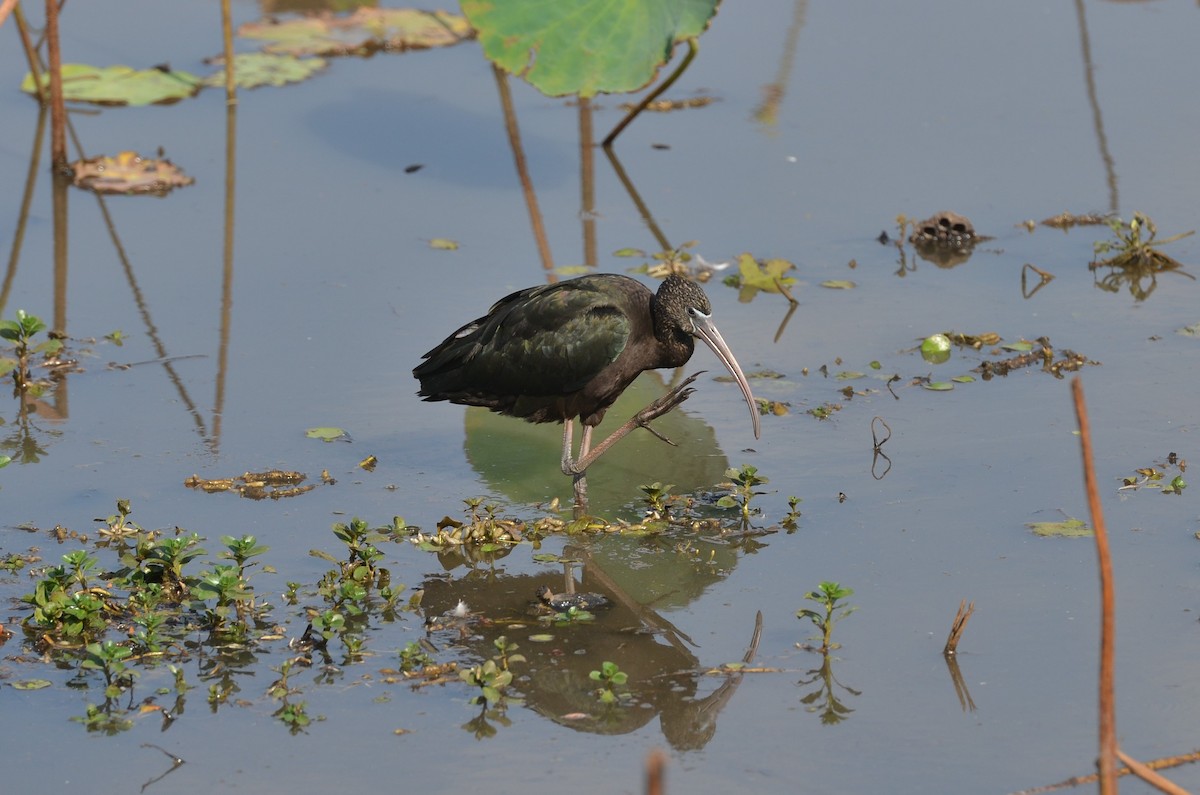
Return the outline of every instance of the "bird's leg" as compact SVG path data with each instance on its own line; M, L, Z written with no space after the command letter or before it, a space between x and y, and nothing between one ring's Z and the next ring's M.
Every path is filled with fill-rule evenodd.
M651 421L668 413L677 407L690 397L694 390L689 385L702 373L698 372L685 379L673 389L641 410L597 445L590 448L591 426L584 426L584 438L579 457L568 461L570 448L565 441L563 468L565 473L580 476L586 472L587 468L614 444L639 427L647 429L661 440L673 445L671 441L649 425ZM568 432L564 434L564 440L568 438Z
M563 448L561 460L561 468L564 474L569 475L577 474L574 468L573 445L573 432L574 420L568 419L563 422L564 429L563 438Z
M574 421L569 419L564 422L563 449L561 463L563 473L573 477L573 484L575 499L575 514L577 518L587 512L587 493L586 470L578 467L573 456L573 431ZM584 425L580 451L580 458L585 458L589 451L593 427Z
M587 512L587 491L586 466L579 471L573 474L573 483L576 509L579 514ZM586 459L589 453L593 426L584 425L580 448L579 459Z

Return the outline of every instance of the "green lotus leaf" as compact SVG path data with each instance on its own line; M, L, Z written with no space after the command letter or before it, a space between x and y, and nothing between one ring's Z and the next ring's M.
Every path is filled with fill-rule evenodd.
M327 67L327 61L321 58L298 58L292 55L268 53L241 53L234 56L234 75L235 83L238 88L249 89L265 86L281 86L306 80ZM224 88L226 77L225 69L221 68L218 72L203 80L206 86ZM223 58L215 58L212 62L223 65Z
M714 15L720 0L490 0L462 0L461 6L481 42L486 56L506 71L521 76L545 95L590 97L600 92L634 92L652 81L658 69L670 59L676 43L701 35Z
M167 67L137 70L127 66L98 67L81 64L64 64L61 68L64 98L68 101L86 102L103 105L127 105L136 106L169 103L192 96L199 91L203 84L200 78L187 72L171 70ZM31 94L38 94L32 74L27 74L21 85L21 90ZM45 72L42 76L42 86L48 86L49 76Z

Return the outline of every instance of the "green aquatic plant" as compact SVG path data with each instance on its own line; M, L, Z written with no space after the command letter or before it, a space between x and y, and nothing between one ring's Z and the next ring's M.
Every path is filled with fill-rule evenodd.
M132 649L112 641L104 641L97 643L89 643L85 649L85 655L80 666L86 670L96 670L101 672L105 681L105 696L108 700L117 698L132 685L133 678L137 676L137 672L128 669L124 662L133 655Z
M418 641L411 641L403 648L399 652L401 670L405 672L409 672L423 668L433 663L433 658L422 647Z
M825 653L841 646L831 643L831 634L836 623L857 610L857 606L848 606L840 601L854 594L853 589L842 587L838 582L824 581L819 584L818 588L806 594L805 599L815 602L824 609L818 610L803 608L797 611L797 618L810 620L821 632L822 644L818 651Z
M210 570L202 572L198 580L191 590L193 599L206 603L215 603L205 611L206 627L215 634L228 633L238 639L246 635L253 612L252 607L253 591L241 575L237 565L217 564Z
M803 500L794 496L789 496L787 501L789 509L780 524L790 533L794 532L797 528L801 513L798 508L798 504Z
M616 663L609 661L604 661L599 670L594 670L589 673L589 678L601 685L595 692L598 699L602 702L608 704L618 703L622 699L626 699L630 697L628 693L618 693L616 688L625 686L628 679L627 673L620 670Z
M505 635L501 635L492 642L498 651L498 655L494 658L499 664L504 671L508 671L511 663L522 663L526 662L526 658L522 654L515 653L519 647L517 643L509 641Z
M640 489L645 495L643 499L647 506L647 519L651 521L664 521L670 519L670 491L674 488L674 484L666 484L657 481L653 483L640 485Z
M14 395L20 395L32 392L41 392L31 375L30 357L36 354L53 354L62 348L61 340L51 338L35 344L34 337L46 329L46 325L38 316L29 314L21 310L17 310L15 320L0 320L0 338L10 341L13 345L13 357L0 357L0 377L11 372L14 382Z
M510 671L502 669L494 660L488 660L482 664L460 670L459 675L464 681L479 688L479 694L472 699L472 703L478 703L483 702L490 706L500 701L503 696L501 691L512 681L513 675Z
M1135 212L1131 221L1126 222L1118 218L1109 219L1108 224L1116 240L1097 241L1094 245L1095 258L1088 266L1093 271L1101 267L1109 267L1110 273L1097 282L1097 287L1115 293L1125 284L1137 301L1143 300L1156 290L1158 273L1174 272L1195 280L1192 275L1182 271L1183 264L1161 251L1159 247L1192 235L1194 230L1157 240L1157 227L1150 218L1141 213Z
M80 568L88 557L86 553L72 552L62 556L65 564L47 568L41 579L36 582L33 591L21 597L21 601L32 606L32 613L24 619L26 625L40 629L46 634L64 644L86 643L100 637L108 626L105 602L96 594L89 590L71 590L78 585L85 570Z
M730 468L724 474L730 481L719 485L730 492L718 500L716 505L726 508L738 507L741 511L743 521L748 523L751 511L751 504L753 497L766 493L755 490L757 486L763 485L769 482L768 478L760 476L756 467L749 465L744 465L739 468Z

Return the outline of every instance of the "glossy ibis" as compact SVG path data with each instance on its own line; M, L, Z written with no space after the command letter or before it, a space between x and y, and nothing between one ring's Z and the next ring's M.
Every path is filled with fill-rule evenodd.
M563 422L562 470L575 478L576 499L586 498L585 471L607 448L639 426L666 440L647 424L689 398L697 373L639 412L595 447L591 446L591 432L617 398L644 370L681 367L692 357L696 336L708 345L735 378L750 409L756 439L760 434L759 414L743 372L712 321L710 301L698 284L677 276L668 276L655 293L636 280L623 275L597 274L517 291L497 301L487 314L461 327L426 355L412 373L422 384L418 393L423 399L486 407L495 412L533 422ZM583 434L578 457L573 457L573 419L582 421Z

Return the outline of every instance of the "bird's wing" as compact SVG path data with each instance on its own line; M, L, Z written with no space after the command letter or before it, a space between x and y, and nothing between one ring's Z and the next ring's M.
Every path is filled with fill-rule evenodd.
M472 366L483 370L495 388L502 391L506 386L525 394L565 394L579 389L615 360L625 348L630 335L631 323L621 302L602 292L574 282L566 282L517 293L498 303L476 330Z

